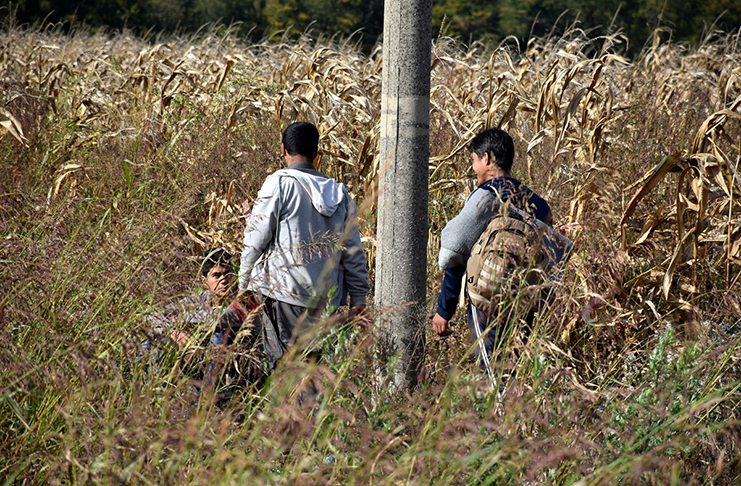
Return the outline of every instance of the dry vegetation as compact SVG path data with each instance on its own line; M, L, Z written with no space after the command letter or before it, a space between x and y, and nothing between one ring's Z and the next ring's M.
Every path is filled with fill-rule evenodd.
M284 370L258 396L248 393L225 404L196 399L174 349L155 370L139 359L149 309L193 290L197 265L191 261L204 248L220 244L238 253L244 223L242 201L253 199L265 175L279 167L278 135L287 122L302 118L316 123L322 133L320 169L346 183L362 208L361 228L371 262L374 256L374 195L380 99L380 50L365 58L352 44L317 44L307 36L296 43L270 42L245 46L223 27L193 36L139 39L131 35L23 29L7 24L0 33L0 289L0 476L10 484L112 483L423 484L577 483L732 484L740 478L741 303L738 294L741 258L741 66L741 38L715 33L695 49L663 42L658 31L638 60L620 58L620 36L588 41L575 29L558 38L536 39L522 49L465 47L448 38L437 39L433 48L430 175L429 302L433 310L440 277L434 270L440 228L458 211L472 183L466 144L475 131L490 124L506 128L516 140L516 174L552 203L558 227L578 243L560 294L538 322L534 339L522 350L502 413L471 369L465 324L447 341L430 336L422 387L402 402L382 394L371 400L370 336L345 336L320 367L288 359ZM315 407L295 400L296 389L309 378L324 392Z

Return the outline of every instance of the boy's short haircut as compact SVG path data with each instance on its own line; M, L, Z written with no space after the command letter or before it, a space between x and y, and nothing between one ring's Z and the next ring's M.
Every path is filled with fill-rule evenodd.
M203 258L201 266L201 273L205 278L211 269L217 265L222 266L228 269L232 269L231 263L232 255L223 249L217 248L213 248L205 251L203 254Z
M470 141L469 149L479 157L483 157L484 153L488 153L490 157L499 168L507 171L511 170L514 158L514 144L512 139L506 131L492 127L481 131Z
M316 127L311 122L292 122L284 131L282 137L282 142L287 153L292 156L297 155L312 156L318 151L319 133Z

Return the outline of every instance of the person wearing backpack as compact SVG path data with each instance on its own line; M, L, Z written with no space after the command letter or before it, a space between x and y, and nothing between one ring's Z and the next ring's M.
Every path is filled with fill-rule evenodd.
M472 250L495 216L514 211L530 220L534 218L547 225L551 225L552 217L550 207L546 201L512 176L511 170L515 154L513 141L507 132L497 128L488 128L479 132L470 143L472 167L476 175L478 186L468 197L461 212L447 223L441 234L441 245L438 264L444 275L437 310L432 322L434 332L442 336L450 335L449 322L455 313L465 274L469 288L479 275L466 275L467 266ZM481 367L491 374L489 359L495 348L502 343L505 328L512 323L507 320L519 318L522 314L528 326L532 323L534 309L526 309L522 312L501 312L502 308L513 309L511 302L491 302L491 312L486 312L473 304L468 306L467 319L471 340L475 343L474 354ZM508 298L514 299L516 292L509 292L505 290L492 297L492 301ZM525 255L512 255L521 265L526 260L518 258ZM494 313L494 307L501 310ZM521 235L519 231L511 234Z

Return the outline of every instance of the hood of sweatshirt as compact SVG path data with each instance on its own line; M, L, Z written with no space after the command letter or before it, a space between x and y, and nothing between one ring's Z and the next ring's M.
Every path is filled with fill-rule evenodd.
M338 207L343 202L345 195L344 185L330 178L316 176L297 170L282 169L275 172L274 175L290 177L297 181L302 188L309 194L314 208L322 215L328 217L333 215Z

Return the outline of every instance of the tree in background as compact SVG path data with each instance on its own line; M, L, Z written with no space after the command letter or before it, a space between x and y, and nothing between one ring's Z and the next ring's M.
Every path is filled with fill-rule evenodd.
M296 33L300 33L310 28L315 35L319 33L328 36L338 34L343 37L347 37L362 28L363 38L363 45L368 51L380 36L383 28L383 0L266 0L263 13L270 33L291 28Z
M237 24L240 36L250 34L254 41L290 28L288 36L296 36L310 28L314 36L339 34L345 38L362 28L362 47L368 53L383 32L383 0L82 0L65 2L49 0L0 0L0 17L14 16L19 23L64 22L67 27L82 23L94 30L104 26L110 29L129 28L140 34L152 30L156 32L192 32L209 23ZM697 44L712 27L726 31L736 31L741 25L741 2L737 0L676 1L658 0L433 0L433 32L460 38L465 43L481 41L495 45L510 35L525 43L530 35L543 36L552 32L557 35L576 22L577 26L593 37L622 31L629 40L625 54L632 55L639 53L657 27L668 27L674 40Z
M145 23L143 12L148 6L141 0L98 0L94 2L63 2L48 0L21 0L17 1L1 0L0 5L2 9L0 16L15 15L20 23L61 22L72 24L83 22L93 27L108 26L115 28L120 28L126 25L136 28ZM170 0L179 3L183 0Z
M440 0L433 3L433 31L437 33L441 32L448 36L461 38L464 42L469 43L478 40L485 42L491 41L500 42L502 37L499 33L499 11L502 0L495 1L479 0Z
M460 38L467 43L477 40L499 42L511 35L524 43L530 35L543 36L553 32L557 36L576 21L578 27L595 37L622 31L630 40L625 54L634 55L640 52L654 30L659 27L670 28L674 40L697 44L712 26L723 31L736 31L741 25L741 3L736 0L709 0L699 5L694 1L638 0L436 0L433 9L433 22L436 32Z
M185 28L188 11L186 4L179 0L146 0L145 7L146 11L145 18L145 22L151 24L154 29L161 30L172 31L178 28ZM217 5L224 3L217 0L214 4Z

